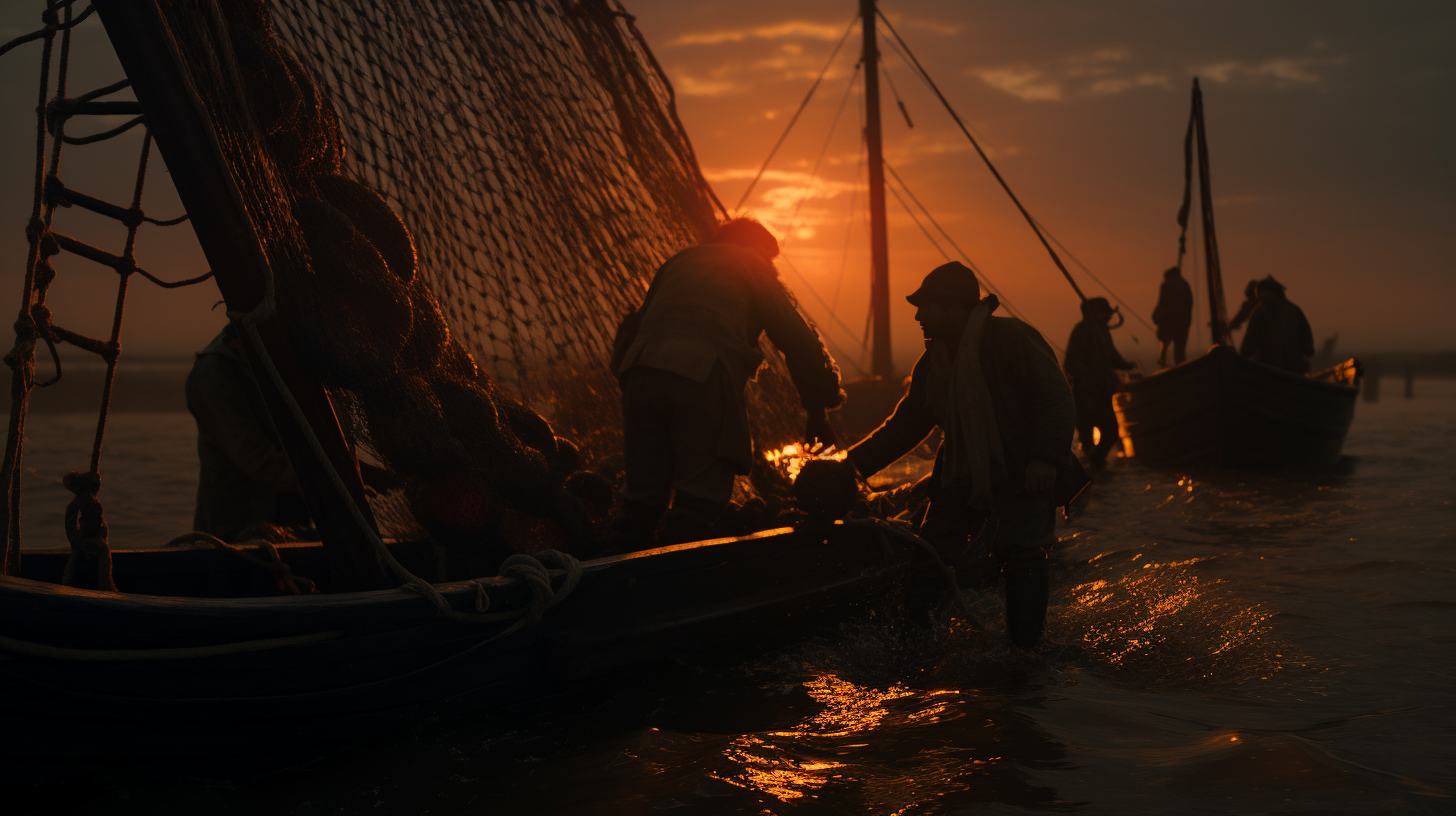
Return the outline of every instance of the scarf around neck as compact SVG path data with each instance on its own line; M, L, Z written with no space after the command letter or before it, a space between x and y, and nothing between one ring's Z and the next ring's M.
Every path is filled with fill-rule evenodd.
M972 506L982 509L991 508L994 487L1008 477L1004 452L998 425L981 361L981 352L991 315L1000 304L994 296L988 296L973 306L954 354L947 342L932 342L928 350L929 360L927 390L927 404L941 421L944 435L942 484L956 494L966 496Z

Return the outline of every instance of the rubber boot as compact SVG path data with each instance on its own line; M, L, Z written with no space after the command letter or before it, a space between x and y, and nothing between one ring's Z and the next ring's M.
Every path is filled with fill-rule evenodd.
M719 532L717 522L726 508L727 503L678 494L664 519L658 538L659 547L694 541L699 541L717 537Z
M667 509L663 506L651 505L624 499L603 538L602 554L607 555L631 552L654 547L658 525Z
M1008 639L1013 649L1031 651L1041 646L1049 598L1049 571L1045 553L1038 548L1033 555L1019 556L1004 567L1006 607L1006 627Z

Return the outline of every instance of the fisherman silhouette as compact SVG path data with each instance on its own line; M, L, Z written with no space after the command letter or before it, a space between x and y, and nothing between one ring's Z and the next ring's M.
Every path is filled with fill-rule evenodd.
M1310 369L1309 359L1315 352L1311 327L1301 309L1286 299L1284 286L1270 275L1257 283L1258 305L1253 311L1240 348L1241 355L1295 374L1306 374Z
M932 270L909 298L926 338L926 350L915 364L907 393L881 427L849 451L845 461L866 479L918 446L938 426L944 433L931 478L929 508L919 532L955 570L961 585L976 582L989 562L1005 580L1007 636L1013 648L1030 649L1041 643L1049 592L1047 552L1055 542L1055 508L1069 503L1087 482L1070 449L1074 412L1073 399L1051 349L1037 331L1019 319L991 316L1000 304L994 296L981 297L973 271L953 261Z
M1168 367L1168 354L1171 346L1173 357L1172 365L1182 364L1186 359L1186 345L1192 320L1193 296L1191 288L1182 276L1180 267L1173 267L1164 272L1164 281L1161 285L1159 299L1152 315L1152 319L1157 328L1157 338L1161 341L1159 367Z
M1241 304L1239 310L1229 322L1229 331L1238 330L1246 323L1259 303L1257 291L1259 280L1251 279L1246 285L1244 292L1244 300Z
M758 339L764 332L783 355L807 415L806 440L815 447L835 442L826 414L843 402L839 372L817 332L809 325L780 281L771 260L778 255L778 241L757 221L735 218L720 225L706 243L679 252L660 267L641 306L622 322L614 347L612 369L621 382L624 426L624 480L621 509L613 524L610 547L620 551L652 546L659 521L663 524L657 543L668 544L713 537L715 524L728 506L736 475L749 473L753 460L744 389L764 362Z
M1063 367L1071 384L1076 406L1076 427L1082 449L1095 469L1105 465L1107 456L1118 435L1118 426L1111 395L1121 386L1115 370L1131 370L1136 366L1122 357L1114 345L1108 327L1114 312L1106 298L1095 297L1083 301L1081 305L1083 320L1075 326L1068 341ZM1094 446L1093 429L1099 431L1100 437Z

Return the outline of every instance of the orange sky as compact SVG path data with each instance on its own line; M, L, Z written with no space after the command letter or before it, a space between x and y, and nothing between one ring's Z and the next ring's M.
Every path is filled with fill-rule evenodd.
M1204 80L1221 253L1232 302L1248 278L1276 274L1309 316L1318 339L1338 331L1344 351L1456 349L1456 276L1445 239L1456 223L1456 105L1456 7L1441 2L1222 2L1198 8L1185 4L886 0L882 6L1037 219L1144 318L1150 314L1162 271L1174 260L1189 82L1196 73ZM680 111L706 174L727 206L736 202L853 17L854 2L649 0L627 4L677 89ZM851 376L867 309L867 239L859 154L859 94L845 91L860 47L856 30L747 206L784 236L783 276L833 341ZM1077 313L1075 297L943 110L894 53L886 49L886 69L916 126L908 128L884 79L886 158L967 255L1054 344L1062 344ZM213 286L172 293L138 285L131 296L127 351L134 354L183 354L202 346L223 321ZM23 115L0 118L0 228L0 307L13 314L29 203L34 120ZM942 257L890 195L889 204L894 341L897 363L906 368L922 347L904 297ZM105 334L110 312L103 272L93 265L64 276L49 300L81 331ZM34 109L34 53L23 50L0 61L0 106L15 113ZM184 226L148 266L168 278L195 275L206 264ZM103 85L119 74L98 26L80 29L77 46L103 55L77 65L77 86ZM1152 334L1133 317L1115 336L1125 352L1150 360ZM31 29L34 16L19 2L0 7L0 40ZM162 174L155 174L147 209L164 217L181 211ZM132 180L112 166L86 167L80 150L71 172L98 172L122 199ZM1101 289L1068 261L1089 295ZM828 127L842 100L847 104L831 140ZM102 242L114 227L96 223L91 234ZM823 148L823 157L812 187L809 173Z

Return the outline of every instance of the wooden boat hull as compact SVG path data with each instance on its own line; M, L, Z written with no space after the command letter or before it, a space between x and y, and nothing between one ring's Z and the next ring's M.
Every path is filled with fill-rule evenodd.
M1354 359L1316 376L1299 376L1242 357L1227 346L1215 346L1207 355L1129 384L1113 398L1125 451L1150 464L1209 464L1284 467L1330 466L1340 461L1343 443L1355 411L1359 367Z
M849 606L880 596L926 566L923 558L886 539L871 528L838 525L816 531L779 529L741 538L695 543L586 562L577 589L536 624L490 642L508 623L474 623L441 618L426 599L406 589L268 598L185 598L78 590L20 578L0 578L0 637L70 649L160 649L224 644L317 634L316 642L204 657L87 660L25 655L0 643L0 715L12 735L0 753L6 783L33 784L93 773L98 766L119 772L132 757L141 762L203 763L302 755L444 714L484 708L547 694L603 673L725 643L769 648L778 640L843 615ZM515 580L485 579L492 612L527 604L529 591ZM437 585L456 611L476 610L478 586L470 582ZM116 556L121 575L129 553Z

